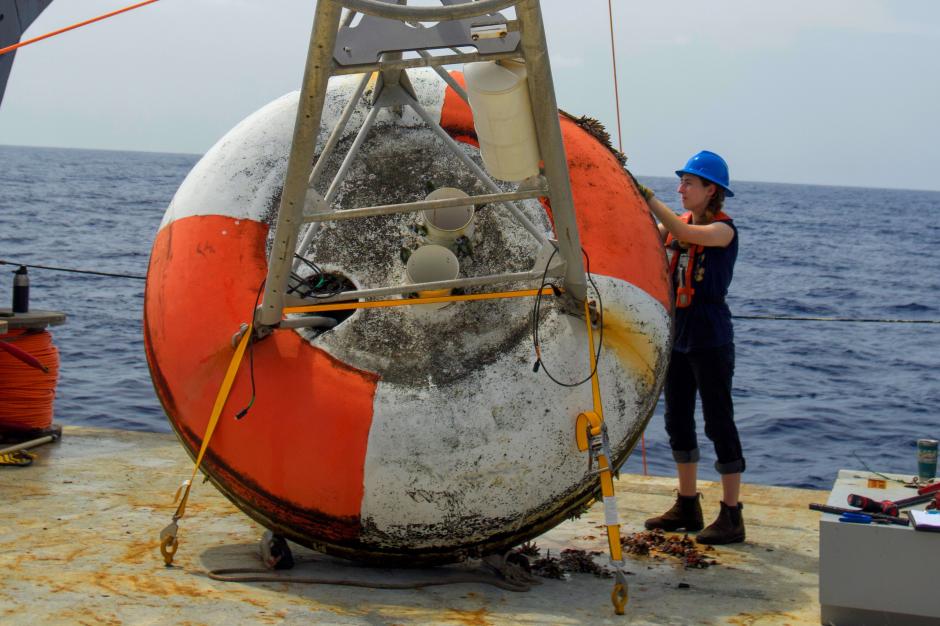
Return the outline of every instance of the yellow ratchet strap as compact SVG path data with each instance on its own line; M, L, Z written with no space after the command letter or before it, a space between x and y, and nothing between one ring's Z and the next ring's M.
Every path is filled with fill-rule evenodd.
M174 501L179 500L179 504L170 524L160 532L160 546L166 565L171 565L178 546L178 521L183 517L192 485L229 394L252 333L252 325L249 324L246 332L242 335L219 390L193 471L191 478L183 482L177 490ZM455 301L469 301L523 297L542 295L553 295L553 290L548 287L540 289L523 290L480 294L438 296L363 302L345 302L283 308L284 313L306 313L373 308L383 308Z
M246 332L242 335L222 382L213 407L204 437L190 479L183 482L176 492L173 502L180 501L170 524L160 532L160 549L167 566L172 565L173 559L178 547L178 542L177 538L178 528L177 522L183 517L193 481L200 466L223 409L226 403L245 352L252 335L252 324L248 324Z
M588 451L597 458L605 515L605 524L607 532L611 564L616 568L615 586L610 596L617 615L623 615L628 598L628 587L623 571L622 547L620 540L620 525L614 489L609 446L603 420L603 411L598 376L589 303L585 299L585 317L592 375L593 411L587 411L578 415L576 423L576 442L580 452Z

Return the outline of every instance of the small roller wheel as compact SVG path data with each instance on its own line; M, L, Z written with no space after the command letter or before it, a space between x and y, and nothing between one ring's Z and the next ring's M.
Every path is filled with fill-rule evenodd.
M260 553L262 561L266 568L273 570L284 570L294 568L294 561L292 553L286 540L283 536L274 534L272 531L268 530L263 535L260 542Z

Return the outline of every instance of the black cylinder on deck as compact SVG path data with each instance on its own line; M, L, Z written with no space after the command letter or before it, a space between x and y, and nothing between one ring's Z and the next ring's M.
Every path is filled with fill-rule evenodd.
M27 313L29 309L29 280L26 266L21 266L14 272L12 310L13 314L20 313Z

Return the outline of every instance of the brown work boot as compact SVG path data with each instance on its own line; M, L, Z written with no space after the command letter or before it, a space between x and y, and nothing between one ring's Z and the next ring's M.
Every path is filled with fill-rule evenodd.
M699 544L720 545L743 542L745 538L745 528L742 515L743 505L739 502L736 507L731 507L721 502L721 509L716 521L710 525L697 535L696 539Z
M701 494L697 494L693 496L686 496L678 495L676 502L667 512L660 516L645 520L645 527L650 530L657 529L668 531L676 531L681 529L690 532L701 530L704 525L702 511L700 502Z

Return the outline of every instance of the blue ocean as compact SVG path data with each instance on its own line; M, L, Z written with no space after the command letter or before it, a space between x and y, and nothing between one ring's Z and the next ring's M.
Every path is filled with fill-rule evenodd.
M906 474L916 474L916 439L940 434L940 192L735 182L736 196L725 205L739 228L740 252L729 300L735 319L737 359L734 387L736 417L747 460L746 483L829 489L839 468L863 468ZM62 362L55 413L59 423L166 432L170 428L152 388L144 355L141 328L144 280L151 244L170 198L199 157L187 155L29 148L0 146L0 260L125 274L120 278L30 269L32 308L66 311L69 322L52 329ZM663 424L661 402L645 436L649 474L671 475L674 470ZM674 178L640 177L668 203L678 207ZM702 434L702 477L715 480L713 449ZM0 301L11 298L13 266L0 264ZM643 472L639 446L624 467L624 472ZM750 317L836 318L840 321L754 319Z

